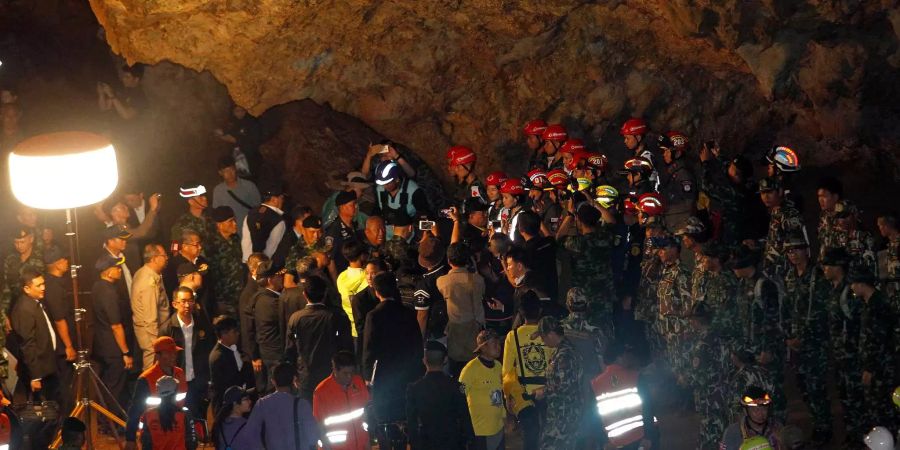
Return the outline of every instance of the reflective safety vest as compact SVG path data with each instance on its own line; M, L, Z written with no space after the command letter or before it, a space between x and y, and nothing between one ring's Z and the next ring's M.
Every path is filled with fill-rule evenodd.
M10 445L12 433L11 428L11 423L9 417L4 413L0 413L0 450L10 450ZM0 394L0 398L2 398L2 394Z
M369 394L365 383L361 377L357 375L353 377L351 383L346 389L337 382L332 374L320 383L314 392L313 401L313 414L317 421L321 423L325 432L325 437L333 450L363 450L367 448L369 442L368 425L365 421L365 408L369 401Z
M154 407L147 410L141 418L140 424L142 448L153 449L178 450L191 450L196 448L197 438L190 414L186 407L176 413L173 422L172 429L168 431L163 430L158 409Z
M614 446L621 447L636 442L644 437L644 423L642 401L637 389L638 371L630 370L616 364L612 364L601 374L592 381L592 386L596 399L597 408L609 440Z

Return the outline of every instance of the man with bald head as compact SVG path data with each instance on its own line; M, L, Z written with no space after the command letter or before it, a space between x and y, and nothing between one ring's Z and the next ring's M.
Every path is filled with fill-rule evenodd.
M384 219L379 216L370 216L366 221L365 229L359 232L357 238L360 242L364 244L365 248L370 260L384 257L384 247L386 231Z

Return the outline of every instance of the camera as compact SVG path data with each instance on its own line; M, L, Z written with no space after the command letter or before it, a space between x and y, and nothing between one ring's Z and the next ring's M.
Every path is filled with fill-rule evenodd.
M418 228L422 231L430 231L434 228L435 224L435 222L430 220L421 220L420 219Z
M446 218L450 218L450 215L453 209L454 208L448 208L440 210L440 216Z

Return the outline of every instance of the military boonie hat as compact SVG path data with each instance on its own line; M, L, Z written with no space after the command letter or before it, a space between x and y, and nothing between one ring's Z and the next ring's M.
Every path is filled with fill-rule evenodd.
M783 249L786 251L797 249L806 249L810 247L803 235L797 234L792 234L783 245Z
M758 263L759 259L758 253L752 250L744 248L741 248L735 253L733 258L729 261L727 265L730 270L741 269L754 266Z
M778 190L782 188L780 181L773 177L766 177L759 180L758 187L758 193Z

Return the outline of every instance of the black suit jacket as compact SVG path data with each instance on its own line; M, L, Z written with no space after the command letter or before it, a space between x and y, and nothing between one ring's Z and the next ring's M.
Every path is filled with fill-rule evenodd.
M366 317L363 341L363 369L367 379L373 378L373 369L377 360L377 371L374 375L385 384L398 383L403 386L419 377L422 372L423 343L415 311L405 306L398 300L388 300L380 303Z
M406 414L410 444L413 450L464 450L468 441L475 436L466 399L458 382L441 372L429 372L424 377L408 386L406 397Z
M195 380L209 381L210 377L209 355L216 342L216 338L208 318L201 312L193 312L194 327L192 338L192 346L193 364ZM176 314L172 314L159 328L159 337L168 336L173 338L178 346L185 348L185 339ZM178 356L178 367L185 368L185 354L183 350Z
M288 360L296 362L301 390L312 393L318 384L330 375L332 371L331 358L339 351L353 351L353 342L350 327L350 322L343 310L322 304L307 304L304 308L292 314L289 319L287 328L286 353Z
M255 294L259 287L258 282L248 275L245 285L239 297L238 311L241 329L240 350L252 358L258 358L258 355L254 355L252 351L255 345L255 328L253 315L254 313L254 306Z
M10 317L10 321L17 338L22 357L22 362L25 370L24 375L31 379L42 378L57 374L56 355L53 345L53 338L51 334L55 337L55 330L48 326L43 310L39 303L23 294L16 303ZM57 345L63 344L57 338Z
M266 361L280 361L284 359L285 341L285 330L282 325L288 323L283 316L284 311L280 295L261 287L254 296L252 317L255 342L251 344L251 356Z
M212 404L216 412L220 408L225 391L232 386L241 386L248 389L256 386L251 361L245 354L241 353L243 364L239 371L231 349L217 342L209 354L208 361L210 369L210 388Z

